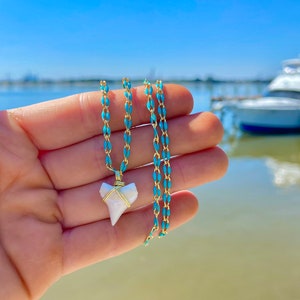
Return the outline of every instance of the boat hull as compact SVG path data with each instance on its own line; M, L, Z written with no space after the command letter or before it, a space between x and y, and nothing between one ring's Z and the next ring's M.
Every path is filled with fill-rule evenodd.
M239 125L242 130L250 132L263 133L277 133L296 132L300 131L300 100L266 98L262 98L257 100L249 100L236 106L235 114Z
M242 130L250 132L265 133L277 133L296 132L300 131L300 109L289 109L281 110L271 109L239 108L236 110L236 114L239 125Z

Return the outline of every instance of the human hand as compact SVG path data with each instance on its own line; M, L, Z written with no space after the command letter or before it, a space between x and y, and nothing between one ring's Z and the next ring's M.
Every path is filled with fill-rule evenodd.
M152 166L147 165L152 161L153 153L152 143L153 133L151 126L143 126L132 129L131 154L127 172L123 175L126 182L135 182L139 193L138 199L122 216L116 225L112 228L107 208L100 198L98 190L103 181L113 183L115 177L105 166L105 160L103 148L100 96L100 92L90 92L0 113L0 278L1 284L0 299L37 299L56 281L64 275L86 266L121 254L142 244L153 225L152 197ZM227 157L216 145L220 142L223 132L221 124L212 113L189 114L193 104L192 95L184 88L177 85L165 84L165 93L168 118L171 154L176 157L171 160L172 174L171 230L186 222L195 215L198 205L196 197L186 189L215 180L224 175L227 167ZM122 159L123 139L124 96L122 90L110 91L112 140L113 150L112 157L117 167ZM146 98L143 92L143 87L133 89L133 126L141 125L149 122L149 113L146 107Z

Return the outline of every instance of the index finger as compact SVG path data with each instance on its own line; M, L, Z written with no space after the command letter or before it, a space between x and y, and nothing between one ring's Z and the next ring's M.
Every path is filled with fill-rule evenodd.
M9 112L18 122L24 131L29 135L31 139L40 150L51 150L60 148L74 144L92 137L101 133L102 129L102 123L100 115L102 107L100 101L101 92L89 92L28 106L11 110ZM164 88L166 107L168 111L168 118L176 117L190 113L193 106L193 100L189 91L185 88L179 85L171 84L166 84ZM123 90L115 90L109 92L111 118L110 127L112 131L115 131L124 129L124 104L125 100ZM144 88L141 86L132 89L133 99L133 107L132 120L133 126L149 123L149 113L146 107L147 98L144 94Z

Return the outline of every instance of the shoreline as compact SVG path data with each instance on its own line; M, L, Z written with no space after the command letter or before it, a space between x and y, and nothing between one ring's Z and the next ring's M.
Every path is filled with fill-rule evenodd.
M85 79L62 79L58 80L46 79L32 79L10 80L0 80L0 86L45 86L56 85L93 85L99 83L99 79L91 78ZM173 78L175 79L164 79L165 82L179 83L202 84L245 84L249 83L250 84L259 83L266 84L272 80L270 79L225 79L227 80L211 78L203 79L196 78L192 79L179 79ZM110 84L118 83L122 79L109 79L109 78L105 80ZM145 80L142 79L135 78L131 80L133 84L137 83L139 84Z

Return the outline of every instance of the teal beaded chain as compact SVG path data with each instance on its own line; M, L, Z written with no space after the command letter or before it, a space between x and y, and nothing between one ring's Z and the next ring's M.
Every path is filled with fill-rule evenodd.
M163 184L164 190L162 198L163 202L162 216L163 218L161 225L162 229L159 236L165 236L169 227L170 208L171 194L171 172L170 159L171 157L169 147L168 125L167 123L166 114L165 99L163 91L163 84L161 80L157 80L156 85L157 90L156 97L159 103L158 108L158 113L160 117L159 126L161 130L162 157L163 161L163 169L164 177Z
M112 149L112 145L110 140L111 134L111 130L109 125L110 119L110 113L109 111L110 101L108 96L109 88L105 81L100 81L100 89L102 92L101 102L102 106L102 113L101 115L103 123L102 131L104 139L105 164L108 170L114 172L115 176L115 181L114 186L111 186L106 183L103 183L99 191L104 201L108 206L112 225L114 225L126 208L130 207L137 197L137 192L134 182L125 186L125 183L122 181L123 175L127 168L130 154L131 134L132 121L131 117L132 113L132 101L131 82L126 77L122 81L123 88L125 89L124 94L126 100L124 105L125 109L124 123L125 129L123 136L124 140L123 157L119 170L115 169L112 165L111 153Z
M152 238L154 233L159 229L159 222L158 218L160 213L160 206L159 202L161 195L161 190L160 186L161 180L160 166L161 162L160 151L159 153L160 147L160 142L159 135L157 129L158 125L157 122L157 118L155 112L155 103L153 97L152 98L153 89L149 81L145 80L144 83L145 89L145 93L147 97L147 108L150 113L150 122L152 126L154 135L153 142L154 153L153 158L154 169L153 174L154 185L153 188L153 198L154 202L153 203L154 223L152 228L150 232L145 241L146 246Z
M121 161L120 170L116 170L116 169L112 167L112 161L111 157L112 145L110 139L111 134L111 130L109 124L110 118L110 114L109 110L110 102L108 95L109 88L105 81L100 81L100 89L102 92L102 96L101 101L103 108L101 116L102 116L103 124L102 132L103 134L104 140L105 162L108 169L114 172L117 180L122 181L122 177L127 168L129 156L130 156L131 132L132 122L131 118L132 112L132 101L131 82L125 77L122 81L122 85L125 90L124 93L126 100L124 105L125 109L124 123L125 127L124 136L124 146L123 153L124 157L122 163Z
M160 141L161 139L162 150L163 170L164 176L163 185L164 189L162 198L163 202L161 232L159 233L159 237L165 236L169 227L171 192L171 176L170 155L169 144L168 127L166 117L165 97L163 91L163 85L162 81L157 81L156 86L157 90L156 95L158 102L159 126L162 135L159 138L157 118L155 112L155 103L153 97L152 98L153 89L149 81L145 79L144 83L145 89L145 93L147 97L147 108L150 113L150 122L153 128L154 137L153 142L154 153L153 160L154 169L153 174L154 185L153 188L153 203L154 223L150 232L145 241L146 246L153 237L155 232L159 229L159 222L158 218L160 213L160 206L159 201L161 197L161 190L160 186L161 182L161 176L160 167L161 163L160 146Z
M144 83L147 100L147 108L150 113L150 120L153 130L153 149L154 147L153 162L154 167L153 174L153 209L154 217L153 226L149 234L146 238L145 242L146 246L154 236L154 233L162 227L158 237L166 236L170 223L171 181L171 174L169 142L167 118L167 113L165 105L165 99L162 81L156 81L156 96L158 104L157 109L159 120L156 114L155 102L152 96L153 92L153 88L149 81L145 80ZM113 167L111 157L112 145L110 140L111 130L109 125L110 119L110 113L109 111L110 101L108 97L109 88L105 81L100 81L100 89L102 93L101 101L102 105L102 116L103 126L102 131L104 139L105 165L109 170L114 172L116 180L114 186L103 183L99 191L104 201L108 206L112 225L114 225L126 208L130 207L132 203L136 200L138 194L134 183L126 185L122 180L123 174L126 171L130 154L131 134L132 121L131 117L132 113L132 100L131 83L127 78L123 78L122 83L126 100L124 105L125 109L124 124L125 126L124 137L123 159L118 170ZM159 224L159 216L161 212L160 203L161 198L163 202L161 226ZM161 188L162 175L161 174L161 164L163 172L163 194Z

